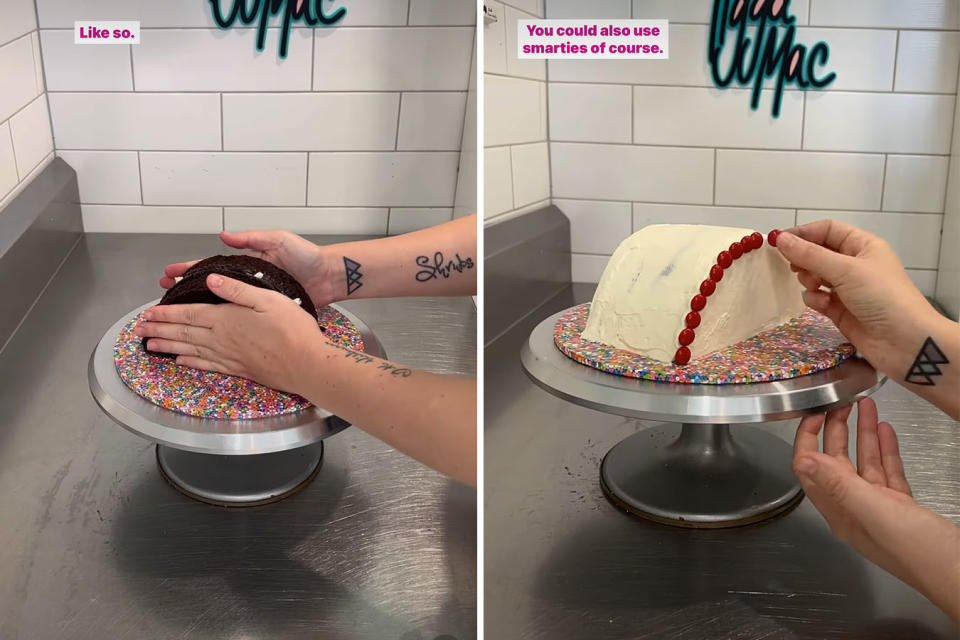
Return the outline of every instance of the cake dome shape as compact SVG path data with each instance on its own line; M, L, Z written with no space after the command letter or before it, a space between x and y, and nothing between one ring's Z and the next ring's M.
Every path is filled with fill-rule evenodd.
M217 296L207 288L206 280L208 275L217 274L232 278L256 287L276 291L295 301L306 312L316 319L317 311L313 302L301 284L286 271L265 260L251 256L239 255L228 256L218 255L199 261L184 272L182 278L165 293L158 305L191 304L197 303L214 304L221 304L229 302ZM158 355L173 355L156 352L149 351ZM145 351L147 341L145 337L143 344Z
M801 286L778 251L765 243L763 235L748 229L699 225L652 225L638 231L621 243L606 266L593 300L583 338L644 355L653 359L681 364L730 346L800 316L805 310Z

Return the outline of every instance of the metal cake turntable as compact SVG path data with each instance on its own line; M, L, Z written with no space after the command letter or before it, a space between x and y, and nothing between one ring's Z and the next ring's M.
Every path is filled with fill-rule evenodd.
M200 418L175 412L149 402L126 386L117 372L114 359L114 346L122 328L141 311L156 304L156 300L130 312L109 328L98 343L89 360L88 374L91 393L103 412L122 427L156 444L156 456L161 473L174 487L189 497L208 503L225 506L255 506L283 499L307 485L317 475L322 463L324 440L350 426L350 423L316 406L300 412L267 418L244 420ZM354 315L337 305L330 305L350 320L361 334L365 353L382 358L386 357L382 346L367 325Z
M792 472L792 448L786 441L753 424L783 420L846 406L875 392L886 381L865 360L854 357L826 371L781 381L746 384L704 385L655 382L609 374L581 364L565 356L554 344L554 324L568 309L548 317L535 327L521 351L521 360L526 373L538 386L566 401L610 414L669 423L638 432L612 447L601 462L600 479L604 493L615 505L631 513L666 524L696 528L718 528L740 526L765 520L791 509L803 499L802 489Z

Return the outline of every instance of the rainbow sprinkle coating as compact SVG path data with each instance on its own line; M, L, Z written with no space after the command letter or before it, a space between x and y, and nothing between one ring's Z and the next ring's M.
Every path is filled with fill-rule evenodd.
M114 347L115 364L120 377L127 386L143 398L161 407L191 416L212 419L258 419L299 412L311 406L310 402L299 396L274 390L247 379L176 365L173 359L150 354L143 349L141 339L132 332L142 314L138 314L126 324L120 332ZM325 307L318 311L318 323L328 339L353 350L362 351L363 342L359 332L352 322L333 308Z
M799 317L740 343L694 360L683 367L582 338L590 308L590 302L570 309L557 320L554 327L554 342L561 352L577 362L612 374L660 382L716 385L766 382L789 379L814 373L837 366L855 353L855 349L824 315L809 310Z

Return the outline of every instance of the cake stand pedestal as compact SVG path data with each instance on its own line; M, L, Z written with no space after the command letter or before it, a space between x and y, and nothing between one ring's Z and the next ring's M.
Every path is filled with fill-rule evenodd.
M867 362L855 356L834 368L819 373L776 382L726 385L697 385L653 382L609 374L580 364L565 356L553 343L554 324L568 309L543 320L533 331L521 351L522 366L535 384L564 400L610 414L669 423L638 432L612 447L601 462L600 479L603 492L616 506L641 517L671 525L696 528L718 528L740 526L772 518L800 503L804 495L792 472L792 448L786 441L762 429L763 422L784 420L846 406L875 392L885 381Z
M254 506L280 500L305 487L317 474L322 463L324 439L350 426L346 421L316 406L297 413L261 419L237 420L200 418L178 413L158 406L142 398L125 385L117 372L114 361L114 346L121 330L132 318L159 301L153 301L129 313L107 330L92 353L88 367L89 384L93 397L103 412L119 425L148 440L157 443L156 456L161 473L172 486L189 497L212 504L224 506ZM386 357L382 346L367 325L344 308L333 306L353 323L363 337L364 352L377 357Z

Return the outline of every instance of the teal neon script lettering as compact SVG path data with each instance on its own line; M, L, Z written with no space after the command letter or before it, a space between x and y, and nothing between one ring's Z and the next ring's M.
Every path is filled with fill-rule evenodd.
M319 25L330 26L340 22L346 15L346 7L340 7L328 14L323 6L324 0L225 0L224 4L232 3L232 8L225 14L220 0L209 0L214 20L221 29L228 29L238 21L245 26L258 22L256 45L258 51L264 51L267 26L272 16L282 13L282 19L279 52L280 58L286 58L288 52L290 31L295 22L302 21L311 28Z
M818 77L818 67L825 67L830 57L829 46L823 41L810 48L796 42L796 20L789 10L790 0L715 0L711 24L708 54L713 80L718 88L726 88L735 83L741 86L753 86L750 108L758 110L766 78L776 77L772 110L773 117L780 117L784 89L791 83L802 90L826 88L838 77L835 71ZM725 50L731 32L735 34L730 38L731 50ZM724 60L729 60L729 66L724 69Z

